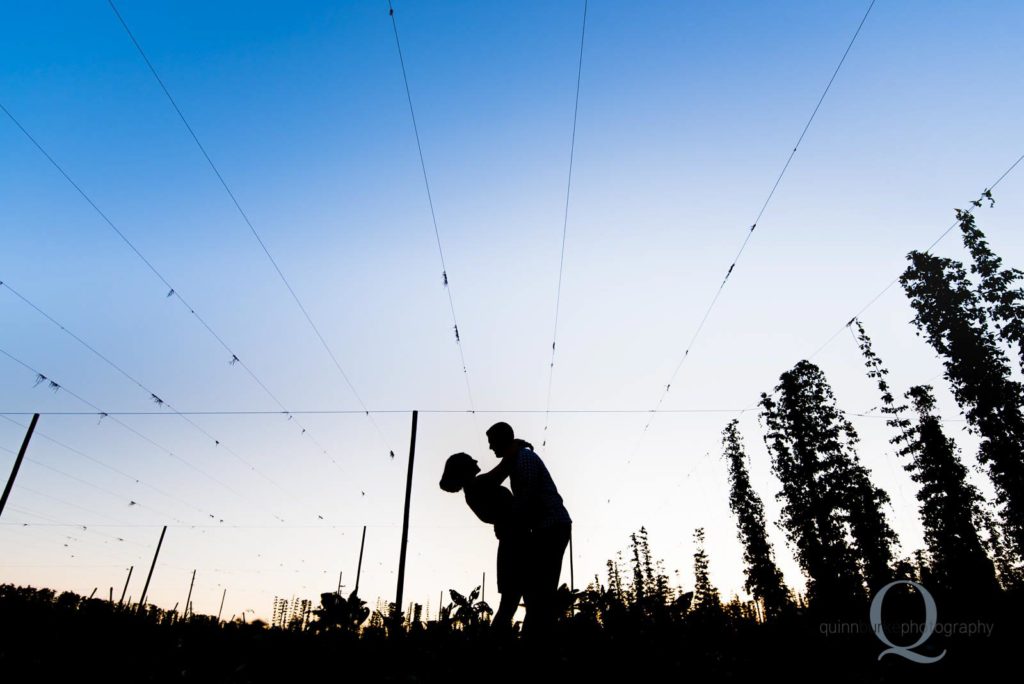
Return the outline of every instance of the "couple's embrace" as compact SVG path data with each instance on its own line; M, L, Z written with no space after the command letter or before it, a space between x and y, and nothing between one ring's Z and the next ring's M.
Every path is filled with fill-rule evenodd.
M571 520L546 467L529 443L515 437L512 427L500 421L486 431L490 448L500 460L499 465L484 474L474 458L464 453L454 454L447 460L440 485L443 490L454 493L462 490L468 505L483 522L493 525L499 542L497 558L497 582L502 601L492 623L496 627L509 628L521 598L526 601L525 633L535 635L547 632L557 619L556 595L563 557L570 538ZM511 491L501 485L507 477L510 481Z

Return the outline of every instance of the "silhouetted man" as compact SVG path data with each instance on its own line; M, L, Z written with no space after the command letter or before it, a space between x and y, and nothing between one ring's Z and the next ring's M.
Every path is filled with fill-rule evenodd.
M537 635L548 631L557 619L555 601L564 553L569 541L572 521L545 465L529 443L515 438L512 426L500 421L487 430L489 446L502 463L483 476L499 484L509 477L518 517L530 528L530 534L526 561L528 572L525 596L527 614L524 629L527 634Z

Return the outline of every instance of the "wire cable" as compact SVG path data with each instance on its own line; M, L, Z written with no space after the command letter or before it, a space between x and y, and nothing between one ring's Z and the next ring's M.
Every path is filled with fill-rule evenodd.
M639 443L649 429L651 422L666 398L680 370L687 359L719 299L736 266L745 250L754 232L776 192L794 157L862 29L876 1L871 1L848 45L788 157L743 241L693 335L685 349L658 401L650 419L644 426L634 454L639 447Z
M415 409L422 414L543 414L547 412L566 415L575 414L649 414L651 409L539 409L492 409L472 411L468 409ZM101 413L80 411L0 411L0 416L11 415L31 415L35 413L50 416L170 416L167 412L147 411L110 411ZM187 411L179 412L184 415L237 416L281 415L281 412L253 410L225 410ZM665 409L660 412L664 414L702 414L733 413L750 409ZM358 415L364 412L360 410L338 410L324 409L291 412L295 415ZM379 410L369 409L372 414L409 414L413 409L399 409Z
M136 247L128 238L98 206L84 190L76 183L64 169L11 113L1 102L0 108L6 115L36 148L94 210L100 217L120 238L168 290L166 296L178 300L224 350L229 356L229 365L237 365L244 369L251 378L280 409L283 414L291 420L291 416L282 402L209 324L182 295L180 290L174 287L152 263ZM323 446L300 422L294 421L297 427L301 430L300 434L307 437L340 471L340 467Z
M579 99L585 39L586 23L588 8L588 0L585 0L581 33L575 98L570 150L568 176L565 197L565 204L558 279L549 371L549 379L546 406L550 409L560 308L560 301L563 278L565 250L572 181L575 143L577 124ZM545 411L545 422L542 435L543 439L542 446L546 446L547 436L549 425L549 412Z
M111 539L123 543L149 549L151 547L115 535L111 535L91 529L92 525L79 523L69 523L63 522L42 514L16 506L12 506L10 510L26 515L41 519L49 523L44 527L72 527L84 531ZM5 523L13 526L24 527L28 527L35 526L31 523ZM100 527L103 525L98 525L94 527Z
M897 276L863 306L844 324L840 327L822 344L807 359L812 360L827 347L847 328L868 309L878 301L895 285L899 282L900 276ZM1020 155L990 186L988 186L976 202L992 191L1019 165L1024 161L1024 155ZM926 248L924 253L928 254L958 225L959 221L955 220Z
M475 412L475 405L459 327L441 239L426 166L419 133L403 54L399 37L395 15L391 0L388 0L389 15L391 20L412 122L413 128L434 231L442 268L442 278L449 302L455 337L460 356L471 412Z
M58 474L103 493L112 498L123 501L127 498L129 506L136 507L143 510L149 510L165 519L173 519L178 522L184 523L173 516L132 499L96 484L45 463L32 458L25 458L26 462Z
M109 5L123 28L157 82L220 183L228 195L237 211L246 224L318 339L347 385L361 406L365 408L365 404L349 377L343 369L335 354L314 322L307 309L284 274L252 222L185 116L140 44L128 26L113 0L108 0ZM394 453L388 444L386 437L377 423L367 414L383 442L388 448L390 456L394 458Z
M850 329L853 323L869 308L875 303L894 285L900 281L898 276L876 295L842 326L807 359L811 360L815 357L829 345L845 330ZM978 199L970 203L979 206L982 199L990 195L991 191L1003 181L1024 159L1024 155L1021 155L990 185L982 192ZM928 253L958 225L958 221L954 221L951 225L942 232L928 247L924 252ZM847 413L846 415L861 418L889 418L883 415L868 413ZM968 422L964 419L957 419L937 417L938 421L944 424L962 424ZM748 408L738 411L737 416L757 409L758 403ZM688 479L699 464L695 464L687 473L684 479ZM943 373L939 373L924 384L929 385ZM858 343L855 336L854 341Z
M242 457L232 448L215 437L189 417L181 413L168 401L162 398L79 336L67 328L8 284L0 279L0 288L5 288L23 302L45 318L145 393L157 404L168 409L174 414L180 417L190 425L213 442L214 446L223 448L233 457L294 501L300 501L296 495L286 489L282 485Z
M102 418L108 417L115 422L145 441L226 490L242 500L248 502L248 498L230 486L174 452L170 449L158 443L121 420L116 416L112 416L80 395L42 373L23 361L14 356L0 347L0 353L24 368L35 374L37 386L45 382L53 392L63 391L77 400L91 407ZM278 516L271 514L276 519L281 520ZM212 517L217 517L212 514L208 514Z
M94 457L64 443L50 436L37 428L34 435L42 438L66 450L108 470L141 486L148 488L164 497L175 501L205 516L210 515L207 511L184 499L173 494L169 493L134 476L110 465ZM0 414L0 418L26 430L27 426L12 419L6 414ZM173 516L166 516L180 523L185 524L185 522ZM102 414L80 414L95 416Z

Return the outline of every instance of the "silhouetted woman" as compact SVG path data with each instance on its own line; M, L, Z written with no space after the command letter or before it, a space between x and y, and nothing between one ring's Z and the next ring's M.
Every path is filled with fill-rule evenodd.
M497 587L501 597L499 608L492 621L493 626L506 629L511 627L512 619L525 591L525 563L528 529L517 519L512 493L500 484L477 477L481 470L475 459L464 453L457 453L448 458L440 484L442 490L453 493L463 491L468 505L481 521L493 525L495 534L499 541L497 556Z

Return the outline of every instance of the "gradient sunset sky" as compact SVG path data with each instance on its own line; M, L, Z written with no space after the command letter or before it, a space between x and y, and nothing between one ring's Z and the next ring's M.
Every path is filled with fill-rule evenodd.
M929 247L963 207L1024 154L1023 4L877 1L661 409L650 415L866 11L869 2L590 2L588 6L547 445L543 440L584 2L394 2L450 288L446 291L387 2L117 2L117 7L331 349L358 397L335 366L106 1L3 3L0 14L0 176L0 381L0 473L6 478L32 412L85 412L93 415L43 415L0 524L0 581L118 597L129 565L136 566L128 593L138 598L162 525L169 526L148 598L165 609L183 601L196 568L195 611L215 614L226 587L224 614L269 618L273 596L310 598L354 582L362 525L369 526L360 595L394 599L412 409L420 409L405 598L435 607L441 590L470 591L487 572L487 599L494 600L494 533L437 483L447 455L465 450L487 467L495 463L482 433L501 419L538 447L574 519L574 583L584 587L644 524L674 583L692 589L693 529L706 527L712 578L726 598L743 591L742 555L728 501L720 430L738 416L785 580L799 591L804 582L776 524L780 506L754 405L796 361L814 355L861 435L859 456L892 499L891 518L906 556L923 545L912 482L893 455L877 396L849 332L831 336L903 270L907 251ZM861 315L897 390L934 380L948 430L973 466L975 446L940 376L941 363L909 323L913 313L896 285ZM1024 267L1024 163L995 188L996 207L979 210L977 222L1008 266ZM279 415L176 415L13 294L17 292L181 412L280 411L276 402L97 213L98 208L290 412ZM934 249L944 256L965 257L954 231ZM472 404L452 326L449 292L457 315ZM26 130L97 207L89 204L28 138ZM100 417L72 392L104 412L152 412L160 415Z

